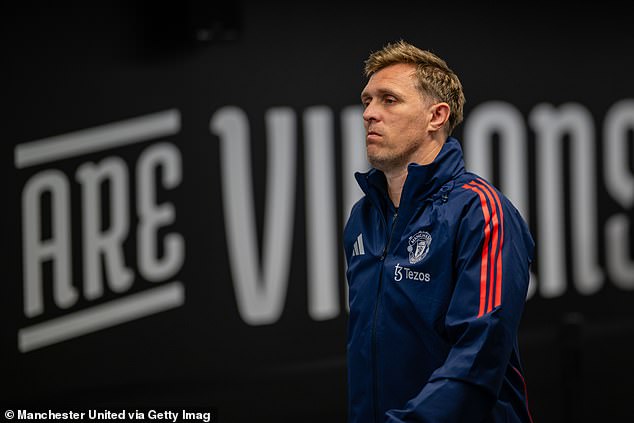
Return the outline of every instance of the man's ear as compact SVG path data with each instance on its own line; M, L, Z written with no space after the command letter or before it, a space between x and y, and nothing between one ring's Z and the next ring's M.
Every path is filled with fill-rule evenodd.
M433 104L430 108L431 118L429 123L430 131L437 131L443 128L443 127L448 120L450 115L450 108L448 104L443 102Z

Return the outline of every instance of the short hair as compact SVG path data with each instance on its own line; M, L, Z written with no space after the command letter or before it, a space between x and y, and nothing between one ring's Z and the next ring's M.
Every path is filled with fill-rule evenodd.
M395 43L389 43L380 50L371 53L365 63L364 73L368 78L378 71L391 65L403 63L416 65L415 76L417 80L417 87L425 95L430 96L438 101L446 102L450 108L450 115L448 121L448 135L463 121L463 110L465 99L461 82L455 73L450 69L445 61L429 51L420 49L405 41L401 40Z

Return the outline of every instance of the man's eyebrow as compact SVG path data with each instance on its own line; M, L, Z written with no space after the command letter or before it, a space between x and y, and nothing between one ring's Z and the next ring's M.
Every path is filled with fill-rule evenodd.
M373 94L368 93L370 92L364 91L362 92L360 97L362 99L375 96L390 95L398 97L400 95L396 91L391 89L385 88L377 88Z

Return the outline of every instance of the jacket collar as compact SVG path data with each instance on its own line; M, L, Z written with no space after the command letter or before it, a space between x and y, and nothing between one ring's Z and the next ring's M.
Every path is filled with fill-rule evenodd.
M408 206L413 203L428 198L439 191L442 186L459 175L465 172L463 153L459 141L453 137L449 137L432 163L426 165L408 164L408 173L401 196L401 206ZM357 172L355 177L359 185L366 195L382 210L388 200L387 193L387 183L384 173L374 168L365 173Z

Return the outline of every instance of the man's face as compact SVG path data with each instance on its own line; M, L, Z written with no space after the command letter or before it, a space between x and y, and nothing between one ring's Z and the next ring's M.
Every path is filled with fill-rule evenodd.
M372 75L362 92L361 99L365 109L363 115L366 132L366 144L368 160L372 166L385 172L406 167L409 163L414 162L417 154L419 154L427 133L428 125L431 118L430 110L421 93L416 86L414 76L415 66L411 64L396 64L384 68Z

